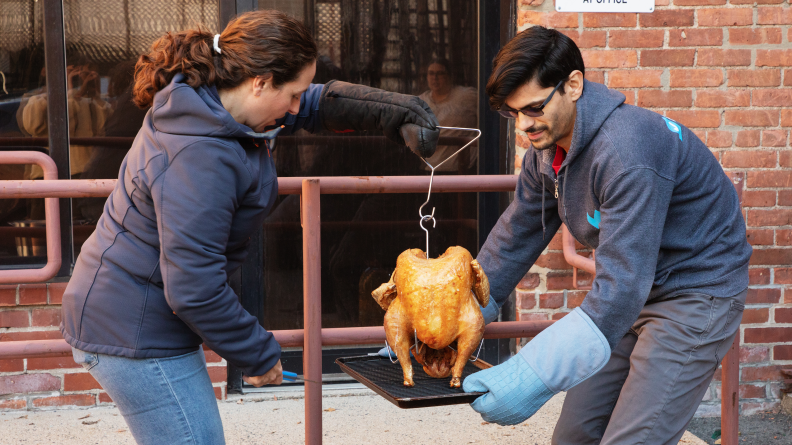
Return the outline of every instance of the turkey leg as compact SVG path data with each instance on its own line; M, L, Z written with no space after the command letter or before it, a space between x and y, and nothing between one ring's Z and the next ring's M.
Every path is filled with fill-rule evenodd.
M414 331L409 318L403 314L404 310L398 298L390 304L390 307L384 318L384 324L388 343L396 354L403 371L404 380L403 385L410 387L414 386L412 362L410 356L410 348L413 342Z

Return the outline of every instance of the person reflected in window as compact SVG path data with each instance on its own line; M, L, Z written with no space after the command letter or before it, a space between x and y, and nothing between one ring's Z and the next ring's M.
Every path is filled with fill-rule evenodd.
M427 83L430 88L419 96L429 105L437 117L441 126L468 128L478 128L478 115L477 110L478 96L475 88L458 85L454 84L451 67L448 61L444 59L436 59L427 67ZM473 144L437 169L436 172L458 172L472 174L477 158L477 145ZM434 166L438 164L450 156L462 146L460 145L440 145L433 156L426 160ZM472 132L453 130L441 130L441 137L472 137Z

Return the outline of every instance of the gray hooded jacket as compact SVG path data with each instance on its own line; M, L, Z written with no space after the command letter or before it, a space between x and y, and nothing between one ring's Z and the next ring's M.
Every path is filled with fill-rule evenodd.
M647 300L683 292L700 292L716 297L730 297L748 287L748 263L752 250L746 239L746 229L735 189L708 148L687 128L654 112L624 104L625 96L602 85L585 81L583 93L577 104L576 121L568 154L557 176L552 167L556 149L531 150L525 155L514 199L489 236L477 258L489 278L493 298L500 307L564 222L577 241L596 250L596 278L581 307L599 328L613 349L636 319Z

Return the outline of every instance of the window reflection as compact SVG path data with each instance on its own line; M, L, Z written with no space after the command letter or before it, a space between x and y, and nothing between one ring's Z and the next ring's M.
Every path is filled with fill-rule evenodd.
M0 150L22 150L47 152L48 140L34 137L42 134L46 135L47 116L46 111L46 85L41 2L28 1L3 2L0 17ZM0 266L31 264L46 263L46 243L44 235L44 224L43 199L1 199L0 204ZM22 180L39 178L40 169L32 165L0 165L0 180ZM25 123L34 119L38 124L28 129Z
M314 83L324 83L333 79L364 84L396 92L427 96L434 101L441 124L477 128L476 54L476 3L470 0L450 2L439 0L353 0L306 2L291 2L283 0L259 0L260 9L279 9L304 21L313 31L320 54ZM382 324L383 312L369 294L389 277L399 253L410 248L425 248L425 235L419 226L418 209L426 198L426 194L374 194L370 195L322 195L322 307L324 328ZM428 175L429 171L421 160L404 147L393 144L378 135L356 134L314 136L303 133L292 137L279 137L274 153L279 176L343 176ZM269 330L302 328L302 254L298 196L283 196L265 224L264 250L265 324ZM461 245L476 252L476 210L475 194L434 194L430 205L436 208L437 228L431 231L430 255L436 256L450 246ZM475 172L477 155L469 148L460 158L448 163L440 174L469 174ZM437 161L457 150L471 134L443 131L443 145L431 161ZM448 83L433 98L427 70L436 61L442 61L449 75Z

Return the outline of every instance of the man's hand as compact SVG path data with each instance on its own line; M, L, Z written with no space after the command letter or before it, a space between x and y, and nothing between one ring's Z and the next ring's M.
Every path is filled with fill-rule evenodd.
M251 377L242 375L243 381L256 387L259 387L270 384L279 385L283 382L283 371L280 359L265 375Z

